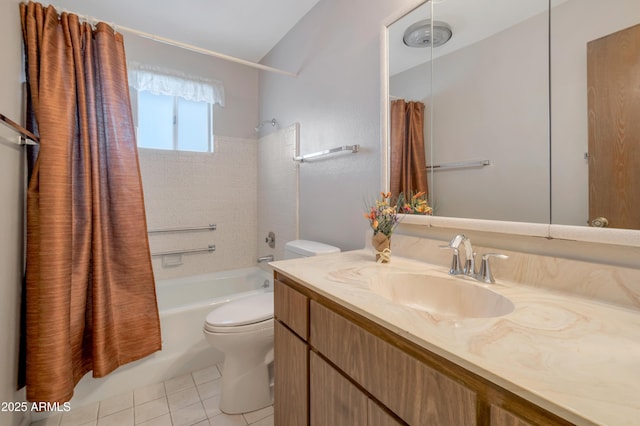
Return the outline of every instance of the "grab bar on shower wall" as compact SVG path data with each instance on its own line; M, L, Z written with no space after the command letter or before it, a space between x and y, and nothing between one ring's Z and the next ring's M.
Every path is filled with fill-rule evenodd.
M304 155L295 157L292 159L295 161L303 162L307 160L324 156L344 151L349 151L352 153L357 153L359 150L359 144L354 144L356 145L342 146L322 151Z
M207 226L188 227L176 228L171 228L151 230L148 231L148 234L168 233L185 232L197 231L206 230L213 231L217 229L217 224L210 224Z
M151 256L162 256L175 255L191 253L212 252L216 250L216 246L214 244L210 244L207 248L190 249L178 250L174 251L160 252L152 253Z

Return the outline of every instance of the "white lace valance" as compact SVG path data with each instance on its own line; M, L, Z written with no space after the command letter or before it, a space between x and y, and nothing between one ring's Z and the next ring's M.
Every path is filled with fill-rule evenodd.
M178 96L187 100L200 102L201 101L219 105L224 107L225 103L224 85L219 81L203 78L191 76L178 72L161 68L135 63L128 63L129 85L139 91L145 90L158 95L163 95Z

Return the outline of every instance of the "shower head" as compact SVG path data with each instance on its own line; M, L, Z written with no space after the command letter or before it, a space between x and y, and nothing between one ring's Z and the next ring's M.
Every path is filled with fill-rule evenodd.
M406 29L403 39L404 44L409 47L427 47L431 46L436 47L443 45L450 40L452 36L452 32L451 28L447 23L439 21L433 21L433 26L429 20L421 20L413 24Z
M271 126L275 128L277 125L276 119L274 118L273 118L270 120L261 121L255 128L255 131L258 132L260 131L262 127L266 124L271 124Z

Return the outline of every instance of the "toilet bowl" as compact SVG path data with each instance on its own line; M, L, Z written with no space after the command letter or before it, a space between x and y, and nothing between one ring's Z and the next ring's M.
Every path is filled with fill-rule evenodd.
M203 331L208 342L224 353L220 410L228 414L236 414L254 411L272 404L273 400L271 386L270 368L274 355L274 303L273 292L266 292L232 301L213 309L207 316ZM284 259L290 259L339 252L339 248L309 240L297 240L286 243L284 249Z
M203 331L207 341L225 354L222 376L221 398L219 408L226 414L236 414L254 411L272 404L272 394L270 386L269 365L273 360L273 292L267 292L228 302L213 310L207 315Z

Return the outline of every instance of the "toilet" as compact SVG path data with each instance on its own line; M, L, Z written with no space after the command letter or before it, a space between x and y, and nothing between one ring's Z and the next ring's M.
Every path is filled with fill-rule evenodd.
M236 414L250 412L273 404L270 373L273 360L274 310L273 291L237 299L216 307L207 315L203 330L207 342L225 354L222 376L221 397L219 407L226 414ZM299 258L338 252L339 248L313 241L297 240L285 244L285 259Z

